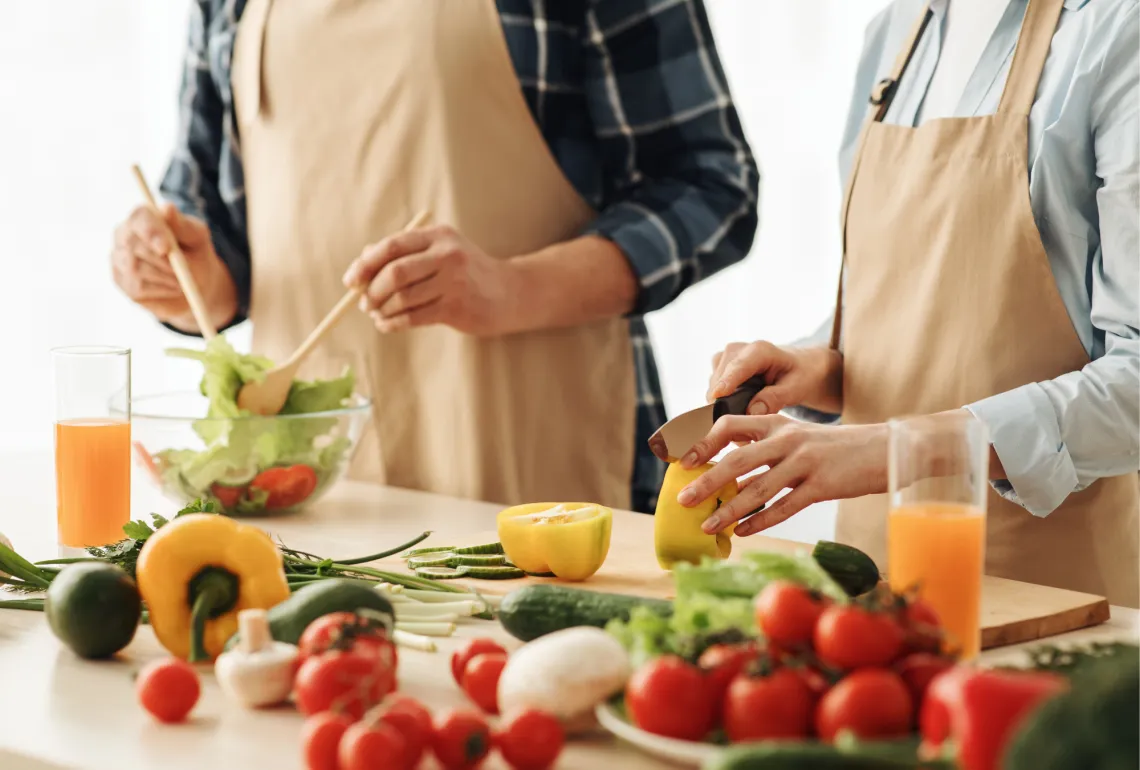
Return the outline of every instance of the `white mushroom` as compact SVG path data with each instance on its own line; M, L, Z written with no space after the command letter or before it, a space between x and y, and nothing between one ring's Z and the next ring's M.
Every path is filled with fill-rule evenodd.
M255 708L279 704L288 699L292 688L298 649L295 645L273 640L270 634L267 612L262 609L247 609L239 612L239 643L235 648L219 655L215 663L215 675L220 687L227 696L247 708Z
M580 732L594 725L593 711L596 706L623 688L631 672L629 659L622 645L600 628L576 627L558 631L535 639L511 655L500 677L498 688L498 701L503 714L521 708L535 708L559 717L569 733Z

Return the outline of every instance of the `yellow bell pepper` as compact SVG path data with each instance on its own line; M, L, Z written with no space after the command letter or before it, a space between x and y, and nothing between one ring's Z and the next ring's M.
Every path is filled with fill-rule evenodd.
M655 509L654 535L656 555L662 568L670 571L678 561L699 564L703 556L722 559L731 555L734 525L714 535L703 533L700 525L721 505L735 497L738 491L737 482L733 479L714 495L694 508L685 508L676 500L680 491L713 467L714 462L691 470L685 470L677 463L669 463Z
M498 537L508 558L523 571L537 575L550 574L568 581L580 581L589 578L601 567L609 551L612 526L612 511L606 507L585 503L539 503L517 506L501 511L497 518Z
M251 608L268 609L289 597L290 593L280 552L268 535L258 528L240 523L223 515L202 513L179 516L163 526L147 539L139 555L136 568L137 584L149 611L150 623L160 643L174 656L192 662L211 660L221 653L227 640L238 630L238 611Z

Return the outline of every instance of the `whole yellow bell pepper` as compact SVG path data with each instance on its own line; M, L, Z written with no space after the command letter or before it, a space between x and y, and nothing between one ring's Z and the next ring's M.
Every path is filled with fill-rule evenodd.
M703 532L700 525L721 505L735 497L738 491L737 482L733 479L714 495L694 508L683 507L676 499L680 491L713 467L714 462L691 470L685 470L677 463L669 463L655 509L654 535L657 559L663 569L671 570L677 562L700 563L703 556L725 559L731 554L734 525L712 535Z
M612 527L612 511L608 508L588 503L539 503L518 506L501 511L497 518L498 537L508 558L523 571L533 574L552 574L567 581L580 581L589 578L601 567L608 553Z
M238 611L251 608L268 609L289 597L290 593L280 552L268 535L256 527L242 524L224 515L201 513L179 516L163 526L147 539L139 555L136 568L137 584L150 614L150 623L160 643L174 656L192 662L211 660L223 651L225 643L238 629Z

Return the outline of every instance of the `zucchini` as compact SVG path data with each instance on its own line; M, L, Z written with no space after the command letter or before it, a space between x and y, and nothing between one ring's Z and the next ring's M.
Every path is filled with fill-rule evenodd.
M873 589L881 580L879 569L871 558L859 549L846 545L830 541L820 540L814 548L812 554L816 561L844 590L850 597L859 596Z
M82 562L67 566L58 574L47 589L44 610L50 628L57 637L81 658L92 659L107 658L122 650L132 641L141 618L142 600L135 581L121 568L112 564Z
M633 608L644 606L663 616L672 615L673 605L668 601L616 594L610 594L552 585L529 585L510 592L501 603L498 616L505 630L517 639L530 641L544 635L567 628L581 626L604 628L609 621L615 619L627 621Z
M395 616L391 602L367 582L345 578L331 578L301 587L287 599L269 609L267 613L272 639L296 645L306 627L317 618L335 612L357 612L378 617L390 631L394 627ZM234 634L226 644L226 649L231 649L239 639L239 634Z

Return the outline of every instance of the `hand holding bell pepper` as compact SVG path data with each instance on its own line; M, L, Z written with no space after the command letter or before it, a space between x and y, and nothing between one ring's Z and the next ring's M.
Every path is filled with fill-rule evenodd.
M702 523L721 505L735 497L738 491L736 480L732 480L714 495L696 507L687 508L678 503L677 497L681 490L716 465L709 463L699 468L685 470L677 463L671 463L667 469L656 507L654 529L656 554L661 568L669 570L678 562L700 563L703 556L724 559L730 555L732 549L731 538L735 527L729 527L716 534L706 534L701 528Z
M957 666L931 680L920 714L920 723L924 753L937 753L948 739L953 744L955 758L961 770L999 770L1004 753L1022 722L1040 704L1067 689L1067 680L1053 674L1037 672L979 670L964 666Z
M211 660L222 652L225 644L238 628L238 612L244 609L268 609L289 597L290 593L280 552L268 535L259 529L218 514L189 514L175 518L148 538L139 555L136 572L138 586L150 614L150 622L159 641L174 656L192 662Z

